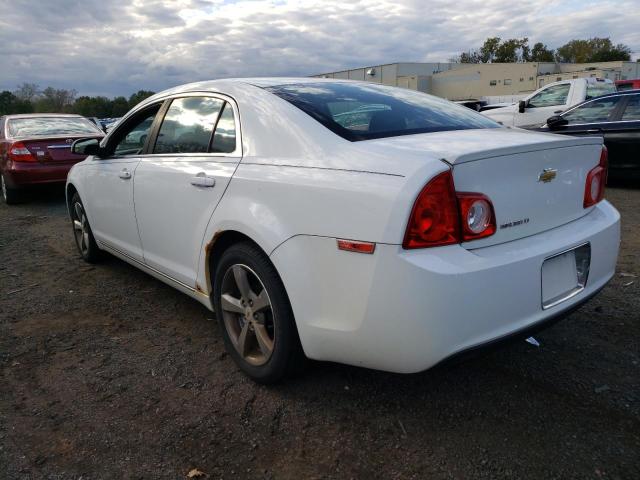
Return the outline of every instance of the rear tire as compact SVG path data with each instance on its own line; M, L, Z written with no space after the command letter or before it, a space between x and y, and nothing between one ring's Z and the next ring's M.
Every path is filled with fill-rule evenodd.
M2 194L3 199L6 204L11 205L16 204L21 202L23 198L22 193L19 189L16 189L9 186L5 180L4 174L0 174L0 182Z
M73 196L71 202L71 216L74 239L79 252L84 260L89 263L95 263L101 259L102 253L96 243L82 202L77 192Z
M250 242L234 244L223 252L215 268L213 294L216 315L227 351L239 367L256 382L267 384L278 382L287 376L300 370L304 365L306 359L302 350L291 306L284 286L275 268L266 255L256 246Z

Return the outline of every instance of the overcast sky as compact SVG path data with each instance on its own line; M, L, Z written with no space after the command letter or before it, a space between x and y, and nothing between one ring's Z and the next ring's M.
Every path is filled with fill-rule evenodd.
M13 90L21 82L34 82L42 87L73 88L81 94L127 95L140 89L161 90L168 87L197 80L236 76L307 75L366 65L404 61L444 61L461 51L478 47L488 35L508 38L528 36L531 45L538 40L556 48L572 38L607 37L630 46L636 59L640 54L640 1L539 0L534 2L511 0L371 0L353 1L309 0L0 0L0 90Z

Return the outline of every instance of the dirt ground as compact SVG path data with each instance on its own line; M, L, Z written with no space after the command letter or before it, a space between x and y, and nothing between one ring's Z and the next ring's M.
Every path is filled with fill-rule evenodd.
M546 478L640 479L640 189L611 188L606 195L623 214L623 241L616 276L600 295L562 322L536 336L539 348L522 341L468 362L409 376L397 375L331 364L312 363L303 376L276 387L258 386L243 376L226 354L212 314L192 300L114 257L96 266L85 265L76 253L61 191L40 192L30 203L0 210L0 478L100 479L185 478L194 467L207 474L200 478L386 478Z

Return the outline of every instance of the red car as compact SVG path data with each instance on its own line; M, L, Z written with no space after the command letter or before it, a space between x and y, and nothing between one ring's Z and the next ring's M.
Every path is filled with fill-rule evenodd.
M629 80L621 80L615 81L615 86L616 84L617 91L623 91L636 89L640 89L640 79L633 79Z
M0 117L0 179L4 201L8 204L16 203L21 199L21 188L31 185L50 183L64 183L71 167L86 157L71 153L71 144L78 138L95 138L100 139L105 135L90 120L78 115L54 114L21 114L19 115L8 115Z

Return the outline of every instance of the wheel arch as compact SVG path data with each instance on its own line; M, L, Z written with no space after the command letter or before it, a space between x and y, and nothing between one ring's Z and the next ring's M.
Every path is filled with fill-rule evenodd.
M226 249L235 244L243 242L251 243L263 252L268 259L269 255L261 245L247 234L235 229L229 229L227 230L220 230L216 232L208 243L204 247L205 260L204 265L204 280L206 284L206 290L211 298L213 294L213 278L216 266L221 256ZM196 290L201 293L206 293L200 284L196 281Z
M70 216L71 214L71 206L72 208L71 201L72 199L74 194L78 193L79 194L78 190L73 183L69 182L66 186L65 190L66 196L66 202L68 213Z

